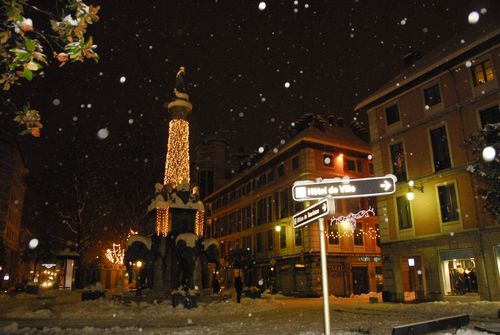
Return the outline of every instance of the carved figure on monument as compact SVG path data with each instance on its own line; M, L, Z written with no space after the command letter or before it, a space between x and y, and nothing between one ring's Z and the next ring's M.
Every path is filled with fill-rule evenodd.
M176 75L176 78L175 87L174 91L177 97L177 93L187 93L185 87L185 79L184 81L185 75L185 67L183 66L182 65Z

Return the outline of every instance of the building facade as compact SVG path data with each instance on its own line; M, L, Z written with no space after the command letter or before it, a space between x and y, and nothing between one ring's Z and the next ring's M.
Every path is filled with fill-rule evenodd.
M24 181L24 177L27 173L21 154L15 147L8 143L0 141L0 231L3 255L0 255L0 264L1 268L0 273L1 287L4 289L11 287L22 280L19 273L20 256L23 248L20 245L21 223L24 201L24 195L26 187Z
M396 194L377 199L380 222L381 248L383 260L384 299L392 301L416 300L439 300L451 295L469 295L488 300L500 300L500 226L484 209L484 205L477 191L478 183L467 169L473 159L472 152L464 146L465 140L489 123L500 123L500 90L498 77L500 69L500 29L494 29L487 33L459 36L456 41L450 41L443 47L421 59L393 80L356 106L356 113L367 112L369 122L371 147L374 154L375 175L394 174L398 179Z
M220 243L220 253L224 267L219 274L224 286L231 288L234 276L241 275L246 286L260 286L289 295L315 296L321 294L320 244L318 226L316 222L297 229L293 228L292 215L312 204L293 201L291 189L295 181L348 176L352 178L373 176L373 167L369 159L370 147L347 127L327 125L322 127L310 126L300 132L287 143L263 153L259 161L236 175L222 187L206 197L207 217L204 236L217 238ZM380 290L381 274L380 250L377 244L378 221L376 216L369 216L352 223L336 221L329 217L325 218L327 234L329 281L330 293L340 297ZM356 212L374 205L373 199L359 198L336 201L336 217L352 212Z

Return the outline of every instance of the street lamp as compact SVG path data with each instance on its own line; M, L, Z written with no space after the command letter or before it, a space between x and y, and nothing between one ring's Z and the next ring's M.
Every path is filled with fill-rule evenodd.
M423 193L423 185L421 184L420 186L416 186L414 181L413 180L409 180L408 183L408 191L406 195L407 199L410 201L412 201L413 200L415 196L413 192L414 188L415 189Z

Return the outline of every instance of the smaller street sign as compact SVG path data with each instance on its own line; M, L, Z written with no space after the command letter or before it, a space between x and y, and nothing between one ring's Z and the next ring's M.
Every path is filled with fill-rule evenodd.
M397 179L392 173L382 177L378 177L354 179L342 179L338 178L332 179L325 179L316 182L308 180L296 181L293 186L292 191L293 199L297 201L318 200L326 197L337 198L345 198L360 197L384 195L394 193L396 189L396 183Z
M331 207L328 199L324 199L298 213L293 216L293 227L298 228L307 224L315 221L329 214Z

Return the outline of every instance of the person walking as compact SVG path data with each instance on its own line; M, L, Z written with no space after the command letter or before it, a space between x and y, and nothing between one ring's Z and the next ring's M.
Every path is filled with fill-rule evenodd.
M234 281L234 285L237 295L237 303L240 303L241 299L242 290L243 288L242 278L238 276L239 277L236 277Z

